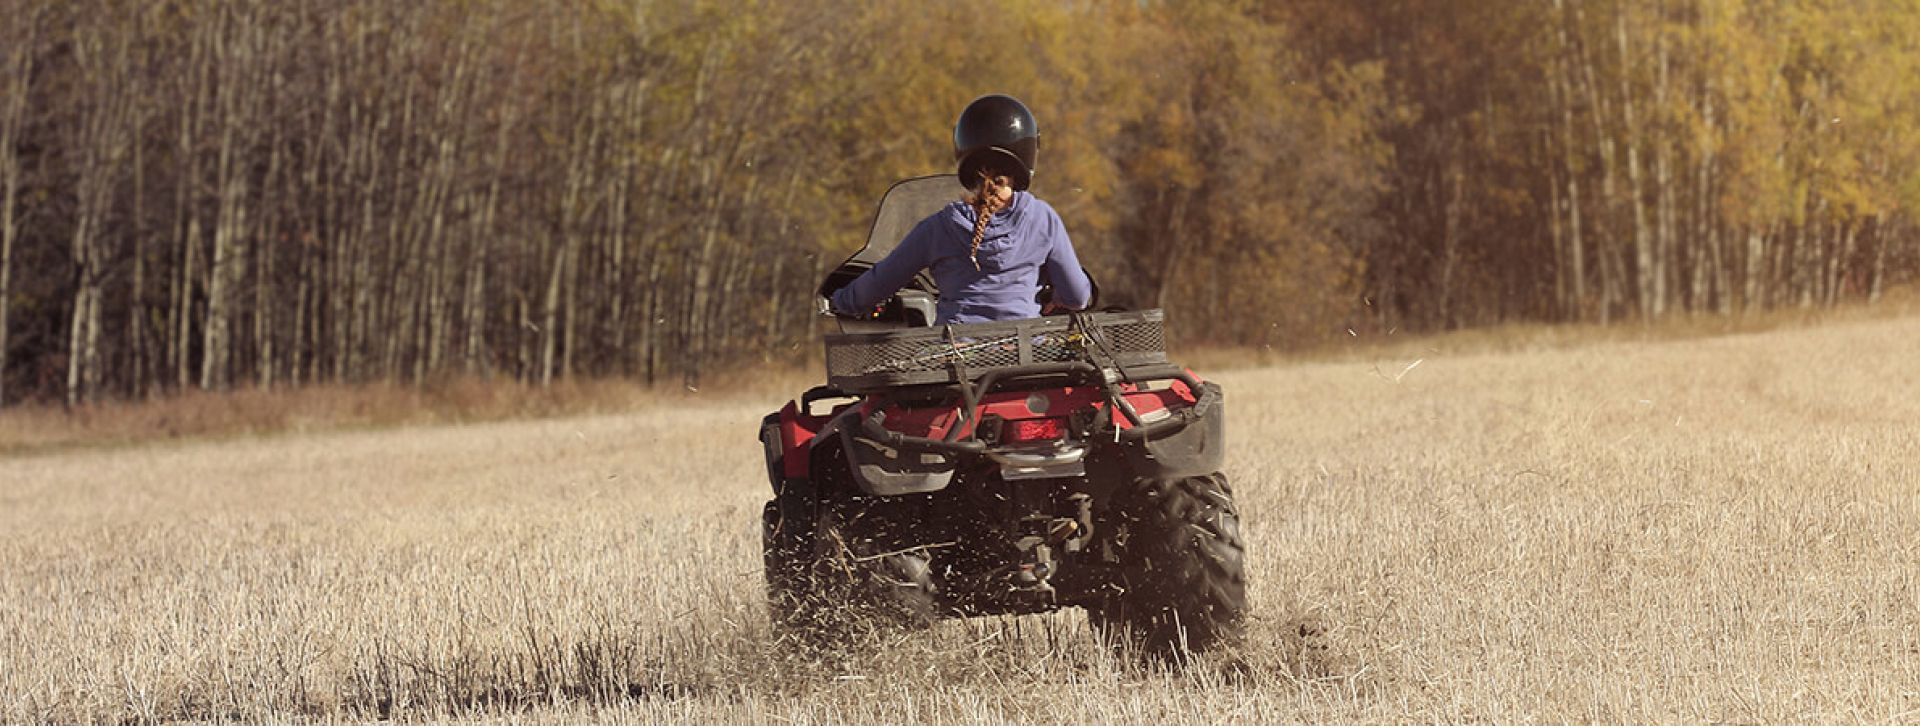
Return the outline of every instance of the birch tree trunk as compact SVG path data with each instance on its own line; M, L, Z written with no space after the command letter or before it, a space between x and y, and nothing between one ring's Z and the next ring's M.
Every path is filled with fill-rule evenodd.
M1889 238L1887 213L1883 210L1877 217L1873 228L1872 243L1874 247L1874 256L1870 271L1869 291L1867 299L1870 304L1879 302L1883 295L1883 288L1886 270L1887 251Z
M10 312L13 253L19 233L18 206L22 181L22 161L16 148L26 121L31 79L40 47L38 40L41 6L35 5L31 16L12 18L3 32L5 50L0 53L0 409L6 404L6 373L10 356Z
M1564 291L1563 308L1572 319L1583 320L1588 318L1585 262L1586 254L1582 220L1583 206L1580 183L1581 174L1576 155L1576 134L1573 110L1575 85L1570 68L1573 64L1572 51L1567 32L1568 19L1563 0L1554 0L1554 8L1559 14L1556 37L1559 45L1554 64L1560 127L1557 140L1561 153L1560 162L1564 170L1566 227L1566 250L1563 256L1568 268L1564 275L1567 282Z
M224 390L231 384L235 306L233 296L245 269L243 245L253 220L251 205L252 183L251 158L260 125L257 111L262 101L267 32L259 7L237 2L225 8L222 23L226 29L215 41L212 59L219 65L216 72L220 85L218 142L215 175L218 200L208 289L207 323L204 332L200 385L203 389Z
M1616 177L1617 157L1616 145L1605 126L1612 115L1608 99L1610 94L1602 92L1595 62L1587 43L1578 45L1582 85L1591 108L1592 130L1601 173L1600 213L1596 217L1595 232L1597 260L1600 277L1601 296L1598 306L1598 319L1602 326L1609 323L1615 307L1622 297L1620 290L1623 280L1619 243L1608 235L1616 227L1614 218L1619 208ZM1584 27L1586 23L1584 10L1575 5L1575 27Z
M1619 54L1623 67L1619 80L1625 148L1627 160L1628 193L1632 214L1635 269L1634 274L1637 304L1640 314L1648 318L1659 318L1663 312L1657 293L1657 275L1652 235L1648 225L1640 159L1641 131L1630 80L1632 54L1626 23L1626 10L1621 8L1616 17L1616 32Z
M92 28L74 38L73 50L87 99L74 130L76 210L71 242L73 265L73 294L67 345L66 403L70 407L97 399L99 391L101 300L106 263L101 236L110 212L114 187L131 141L132 97L131 18L121 27Z

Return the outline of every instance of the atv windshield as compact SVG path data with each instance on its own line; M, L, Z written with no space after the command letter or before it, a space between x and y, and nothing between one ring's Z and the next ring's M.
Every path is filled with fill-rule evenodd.
M955 176L950 174L915 178L896 182L883 197L865 245L830 273L822 283L818 293L827 297L887 256L918 223L959 198L962 191ZM935 291L931 279L924 272L916 278L917 286L929 292Z
M919 222L960 198L961 189L955 175L936 175L905 180L895 183L883 197L866 245L849 260L875 264L896 248L900 242Z

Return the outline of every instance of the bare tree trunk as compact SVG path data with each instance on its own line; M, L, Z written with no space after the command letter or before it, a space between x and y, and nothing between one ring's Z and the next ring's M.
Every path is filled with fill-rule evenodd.
M386 156L377 145L389 127L391 115L388 105L384 104L368 112L368 125L357 129L360 157L359 169L365 180L361 187L358 235L354 238L350 254L352 261L350 289L351 303L351 334L346 343L346 375L353 380L363 380L368 377L367 352L374 342L372 338L376 312L373 286L374 268L372 259L375 227L379 218L377 203L382 197L381 182Z
M252 171L248 162L259 123L257 110L262 102L267 31L256 7L238 5L229 7L221 22L226 28L214 45L220 83L218 142L216 172L218 202L209 275L207 323L203 339L203 353L200 386L204 389L223 390L231 383L236 288L245 269L243 248L251 222Z
M478 44L472 36L473 26L469 24L461 27L455 53L454 69L445 82L449 88L439 99L437 123L443 135L438 150L432 223L427 237L431 277L427 300L425 365L415 373L421 379L421 372L438 372L446 355L446 348L451 341L452 292L460 287L461 268L448 260L448 204L466 197L458 192L462 158L475 135L476 119L469 116L473 112L475 51Z
M180 262L179 273L176 277L173 313L171 317L173 346L170 348L176 388L183 391L190 385L192 368L190 345L194 302L192 292L195 285L200 231L198 212L190 209L187 213L188 220L181 234L179 249ZM183 206L196 206L196 201L184 188L181 194ZM182 185L191 186L191 180Z
M697 387L701 369L706 360L710 321L704 317L703 313L712 294L714 272L713 264L719 236L724 195L718 176L710 164L704 165L702 187L715 190L709 193L709 201L703 211L701 240L698 252L692 261L693 282L688 291L681 332L686 342L681 348L683 366L682 373L688 386Z
M281 218L270 213L267 217L254 259L253 341L255 350L255 384L262 389L271 389L274 384L277 330L274 323L277 318L278 301L274 293L277 241ZM271 149L263 189L272 190L281 173L283 153L279 143L270 143Z
M1679 285L1676 268L1680 251L1676 233L1676 192L1674 178L1674 135L1666 124L1659 124L1650 140L1654 147L1654 168L1656 189L1652 280L1656 314L1664 314L1676 301ZM1671 118L1670 66L1671 54L1665 35L1657 25L1653 32L1657 49L1653 113ZM1657 5L1656 23L1666 23L1664 5Z
M1620 290L1624 278L1620 256L1620 244L1610 234L1618 208L1616 179L1617 153L1615 143L1608 133L1605 122L1612 116L1607 94L1602 92L1592 56L1586 44L1578 45L1582 74L1582 87L1594 112L1590 114L1602 174L1600 214L1596 215L1595 236L1601 286L1601 298L1599 302L1599 322L1604 325L1610 323L1614 308L1622 297ZM1575 5L1575 21L1580 27L1585 25L1584 11Z
M101 325L102 278L107 264L100 236L111 208L114 185L131 139L133 61L131 57L132 39L125 37L102 37L102 28L94 27L74 37L73 47L86 105L74 131L79 135L71 142L76 150L76 211L71 243L74 272L74 290L67 350L66 402L69 407L97 399L100 376L99 330Z
M100 344L102 325L103 292L101 284L88 285L85 336L83 350L84 370L82 384L85 391L85 401L90 404L99 402L103 380L102 361Z
M336 69L350 56L351 44L343 40L342 20L337 16L324 18L321 45L329 69L319 83L322 106L319 135L323 142L319 149L320 160L310 178L324 201L325 224L317 224L314 231L322 277L317 283L314 326L316 331L310 378L315 384L323 380L322 369L329 370L332 381L346 380L346 349L350 325L349 306L351 198L346 181L355 162L355 140L360 109L346 97L344 73Z
M1563 306L1574 320L1588 319L1585 260L1586 254L1583 232L1580 174L1575 154L1575 125L1573 112L1575 87L1571 72L1572 53L1566 28L1564 0L1554 0L1555 9L1564 16L1556 24L1560 51L1556 58L1557 99L1560 107L1560 128L1559 141L1565 173L1567 228L1565 257L1568 269L1564 276L1567 281Z
M609 251L605 273L607 283L609 312L607 323L609 328L611 347L615 354L614 373L625 374L633 369L625 354L627 346L628 307L627 300L628 273L627 244L629 233L628 209L634 171L633 155L628 153L615 171L610 182L608 216L606 224L606 243Z
M1868 297L1869 303L1878 303L1882 297L1886 270L1887 249L1889 245L1888 214L1884 210L1877 215L1873 230L1874 259L1871 267Z
M1798 307L1809 308L1815 304L1817 286L1824 275L1819 274L1820 264L1816 247L1824 230L1821 225L1828 204L1823 197L1797 228L1796 241L1784 264L1790 275L1789 292L1796 295Z
M662 309L663 297L660 287L664 265L664 255L656 253L650 265L646 284L643 288L646 292L641 325L640 359L644 370L643 380L649 385L657 383L660 374L661 358L660 344L667 317Z
M1729 311L1725 282L1727 260L1723 257L1718 226L1714 219L1715 206L1712 201L1714 190L1713 164L1717 153L1715 109L1711 82L1698 95L1698 106L1705 131L1705 144L1697 151L1693 205L1694 225L1694 246L1699 250L1693 267L1691 285L1694 308L1700 310L1711 309L1723 315Z
M1439 324L1449 330L1457 326L1454 307L1454 277L1460 261L1460 221L1464 210L1465 182L1463 164L1456 152L1449 152L1448 164L1437 182L1445 199L1443 210L1442 248L1440 257L1439 296Z
M517 353L516 377L523 381L537 380L541 377L535 375L533 363L534 355L532 347L534 339L525 334L530 331L538 335L541 330L531 322L530 302L522 292L524 288L517 286L514 292L517 327L515 339L518 343L516 347Z
M11 30L4 31L8 40L0 63L0 99L0 408L5 406L5 387L10 348L10 316L12 257L19 233L18 204L22 179L22 163L17 151L18 139L26 124L31 79L39 46L38 40L41 6L36 4L30 16L9 19Z
M148 240L146 224L146 168L144 150L144 134L136 128L131 146L133 183L132 222L132 241L129 252L132 258L132 287L128 303L127 335L129 340L131 357L129 395L135 399L145 394L148 339L144 318L146 275L146 251ZM144 120L138 126L144 129Z
M598 124L591 113L587 120L575 123L562 193L558 201L559 239L554 242L551 268L542 304L540 382L542 386L550 385L557 365L562 378L571 374L574 342L574 296L581 218L584 214L582 199L589 184L591 150L597 146ZM561 327L564 315L566 328Z
M773 261L773 267L769 276L769 289L774 293L767 296L767 307L764 316L762 336L765 347L762 354L764 362L772 363L777 353L774 347L783 342L781 323L787 318L783 305L789 298L782 292L787 288L786 279L783 274L788 253L775 253ZM773 227L781 233L785 233L792 219L790 211L794 209L794 199L799 179L798 169L789 173L782 198L777 208L782 210Z
M1857 221L1849 220L1841 224L1835 249L1829 250L1827 278L1823 303L1828 308L1836 306L1844 296L1848 273L1856 250L1858 232L1860 225Z
M542 306L542 318L539 329L540 343L540 358L538 376L539 384L544 387L551 385L557 349L557 328L561 291L569 248L563 239L553 244L553 254Z
M578 346L578 321L579 317L578 298L580 258L582 254L582 244L577 237L566 240L563 260L562 304L563 318L561 340L560 374L570 380L576 373L574 356Z
M1635 283L1639 312L1644 318L1653 319L1660 317L1664 311L1656 294L1657 290L1655 262L1652 235L1648 226L1639 154L1641 141L1639 124L1627 67L1623 67L1620 77L1620 91L1623 115L1628 177L1628 193L1633 215L1635 264ZM1616 34L1622 66L1631 63L1632 57L1626 26L1626 10L1622 8L1616 18Z
M1158 193L1162 200L1155 208L1170 210L1159 219L1162 231L1159 238L1165 240L1166 253L1160 266L1161 272L1153 295L1154 307L1163 309L1167 307L1178 282L1178 274L1183 271L1195 236L1180 228L1188 216L1188 208L1191 197L1185 190L1163 190Z
M502 179L506 176L512 135L519 118L509 109L499 118L494 147L487 163L490 177L474 228L477 232L473 236L477 249L470 255L464 319L467 336L464 357L465 370L469 375L480 374L492 375L491 366L486 358L487 295L493 240L498 233L496 215L500 201Z
M1673 176L1673 151L1667 139L1656 139L1655 168L1656 200L1654 225L1655 239L1653 254L1653 296L1662 314L1677 302L1676 258L1680 246L1676 238L1675 182Z
M374 328L381 334L371 344L377 355L377 376L386 382L404 379L406 348L414 339L414 325L418 308L417 291L421 271L420 236L414 232L413 218L425 208L423 200L425 176L414 170L421 164L415 139L425 131L415 115L421 102L416 74L408 73L402 79L395 131L399 138L382 152L393 155L392 163L387 166L394 195L389 200L390 207L382 218L386 227L381 239L386 250L393 253L386 264L376 269L379 288L373 299ZM420 52L411 43L390 48L389 57L398 65L403 65Z
M297 265L297 280L295 288L292 332L292 339L286 354L288 382L290 386L297 388L311 381L313 377L305 374L304 365L311 360L309 344L318 339L318 335L310 335L309 325L318 317L309 310L313 297L313 282L319 271L313 263L313 256L304 249L306 245L302 243ZM307 230L296 230L295 234L303 240Z
M172 280L167 323L166 346L171 383L177 391L184 391L192 382L191 342L193 299L200 232L198 187L200 172L196 147L202 110L201 93L206 84L208 34L197 29L188 34L185 70L174 92L181 99L174 151L178 160L175 184L173 232L177 236L175 270Z

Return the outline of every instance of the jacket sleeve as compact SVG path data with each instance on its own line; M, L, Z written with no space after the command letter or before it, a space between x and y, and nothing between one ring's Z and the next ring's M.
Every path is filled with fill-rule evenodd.
M930 217L914 227L895 249L878 263L846 286L834 292L830 300L831 309L838 314L853 316L865 316L877 305L898 291L931 262L937 228Z
M1053 288L1052 301L1054 305L1072 310L1084 309L1091 303L1092 285L1077 256L1061 219L1049 207L1048 234L1050 245L1045 264L1046 275Z

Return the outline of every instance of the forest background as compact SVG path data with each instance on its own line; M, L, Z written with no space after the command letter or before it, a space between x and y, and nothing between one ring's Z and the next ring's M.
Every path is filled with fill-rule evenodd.
M1009 92L1034 107L1044 134L1035 191L1056 206L1109 300L1165 308L1180 342L1293 349L1356 330L1436 331L1520 321L1609 323L1870 301L1920 275L1920 3L1913 0L1445 0L1013 3L457 0L0 0L0 404L135 398L195 389L474 378L531 382L612 377L695 383L703 373L805 357L822 329L809 300L820 275L858 246L877 198L894 179L950 171L950 122L970 98Z

